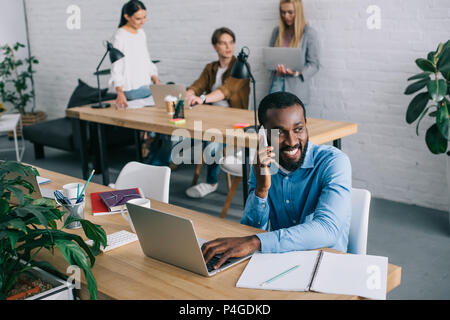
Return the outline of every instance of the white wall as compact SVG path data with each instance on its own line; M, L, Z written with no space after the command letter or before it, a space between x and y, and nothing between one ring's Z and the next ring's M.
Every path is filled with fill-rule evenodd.
M445 157L432 155L425 146L424 135L430 121L426 120L422 123L419 138L415 134L415 127L407 125L404 119L407 106L412 97L403 95L407 83L406 79L419 71L413 60L436 48L437 44L450 39L450 0L304 0L307 19L318 32L322 48L322 68L313 80L312 99L307 116L355 122L359 125L359 134L343 139L343 149L352 159L354 186L368 188L377 197L444 210L448 207ZM205 64L217 57L210 44L211 33L217 27L228 26L237 34L236 53L244 44L251 49L250 61L257 83L258 101L266 94L269 86L267 72L262 69L261 48L268 44L272 29L278 22L277 14L278 0L151 0L146 2L149 20L145 27L152 57L163 61L158 65L162 81L190 84L199 74ZM40 61L35 79L38 109L46 110L53 117L62 116L66 105L79 77L95 86L94 70L104 51L102 41L111 37L118 23L121 5L126 1L116 0L31 0L27 1L32 52ZM81 10L81 30L67 30L67 6L77 4ZM366 23L369 15L366 11L370 5L377 5L381 10L381 30L368 30ZM107 79L101 79L105 86Z
M7 44L13 44L17 42L20 42L26 45L27 44L25 23L24 14L23 4L22 0L0 0L0 46Z
M24 10L22 0L0 0L0 46L8 44L12 46L17 42L27 45L26 29L25 25ZM22 58L28 57L28 50L23 48L18 52L17 57ZM9 112L13 109L12 105L8 103L4 103ZM2 133L3 135L7 133Z

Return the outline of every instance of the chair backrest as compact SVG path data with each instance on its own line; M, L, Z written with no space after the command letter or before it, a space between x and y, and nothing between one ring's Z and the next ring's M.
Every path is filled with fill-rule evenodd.
M355 254L366 254L367 246L367 238L368 230L369 214L371 194L368 190L352 188L352 213L348 244L347 252Z
M170 175L172 170L168 167L162 166L154 166L133 161L126 164L122 169L115 184L115 189L122 189L138 187L144 192L144 196L163 202L168 203L169 199Z

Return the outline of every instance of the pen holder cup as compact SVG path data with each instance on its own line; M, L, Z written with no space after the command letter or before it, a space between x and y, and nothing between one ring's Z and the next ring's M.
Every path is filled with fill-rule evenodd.
M57 199L56 202L63 207L65 212L66 212L64 216L64 224L66 224L68 218L71 217L75 218L84 219L85 200L76 204L66 205L61 204ZM81 223L79 221L75 221L66 225L66 228L71 229L77 229L82 227Z

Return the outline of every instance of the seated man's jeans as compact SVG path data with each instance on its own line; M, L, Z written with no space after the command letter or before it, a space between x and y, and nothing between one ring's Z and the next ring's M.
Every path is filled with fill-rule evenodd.
M128 91L124 91L125 96L128 101L139 99L143 99L148 97L151 96L151 92L149 86L150 85L144 85L137 89L130 90Z
M218 176L220 171L220 167L218 163L223 154L223 147L224 145L217 142L204 142L204 148L205 157L209 155L211 157L217 159L211 164L206 164L207 166L207 178L206 182L209 184L217 184L218 182ZM221 152L220 157L217 158L215 157L218 152Z
M283 93L285 90L285 77L281 76L278 76L274 75L269 92L269 94L276 92L282 91Z
M171 140L171 136L152 132L149 133L153 140L150 153L147 159L144 160L145 163L153 165L162 166L169 166L172 159L171 154L174 143Z
M164 166L168 166L172 160L172 150L173 146L178 142L172 142L171 136L162 134L158 134L152 133L152 136L155 140L152 145L152 149L148 158L144 162L153 165ZM216 159L212 164L206 164L207 168L207 177L206 182L209 184L214 184L218 183L218 176L220 171L220 167L218 163L219 158L223 155L223 145L219 143L215 142L208 142L204 141L203 144L205 156L209 156ZM215 157L217 152L221 152L220 157ZM194 153L194 148L191 148L190 151Z

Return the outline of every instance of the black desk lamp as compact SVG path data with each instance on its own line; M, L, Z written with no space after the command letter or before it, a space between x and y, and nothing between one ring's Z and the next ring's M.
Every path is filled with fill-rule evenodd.
M93 105L90 107L95 108L106 108L110 107L110 103L102 103L101 98L101 92L99 76L103 74L108 74L106 70L99 71L99 69L105 58L108 53L110 58L111 63L113 63L118 60L124 57L124 54L119 50L113 47L113 46L108 40L107 42L107 49L99 64L96 69L96 72L93 74L97 76L98 94L98 104Z
M247 61L250 51L248 47L243 47L240 52L234 65L231 72L231 77L241 79L246 79L250 78L253 86L253 91L254 113L254 126L247 127L245 131L252 128L256 131L258 130L257 115L255 84L255 80L251 72L250 67ZM247 49L248 53L245 52L244 49Z

